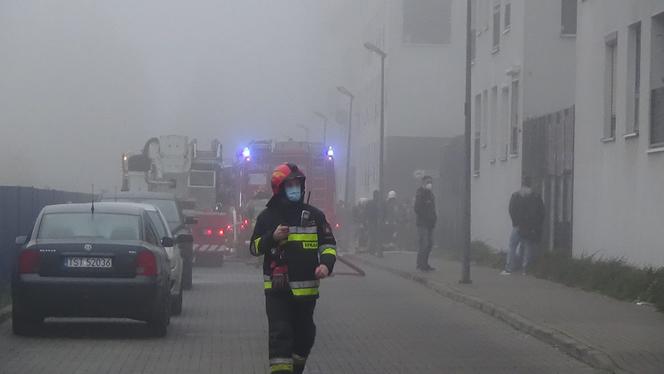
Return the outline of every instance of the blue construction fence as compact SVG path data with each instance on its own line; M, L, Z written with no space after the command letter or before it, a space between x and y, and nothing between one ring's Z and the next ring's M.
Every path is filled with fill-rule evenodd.
M30 187L8 186L0 186L0 284L9 280L16 250L15 240L17 236L29 234L39 213L44 206L63 203L73 203L90 201L92 195L84 193L69 192L54 190L41 189Z

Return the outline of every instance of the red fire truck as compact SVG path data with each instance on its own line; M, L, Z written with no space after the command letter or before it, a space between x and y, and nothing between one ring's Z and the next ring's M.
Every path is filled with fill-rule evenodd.
M307 193L306 200L323 211L330 223L336 222L335 211L335 204L336 188L334 162L334 151L332 147L327 147L320 143L307 142L288 140L290 141L256 141L252 142L238 152L236 166L239 209L243 218L244 223L252 223L263 208L271 196L270 178L272 172L276 166L282 163L289 162L296 164L305 174L307 178L306 185Z
M197 216L197 222L192 228L192 233L194 240L193 251L194 249L194 263L198 265L205 265L222 266L225 257L232 255L236 253L236 248L234 247L235 227L232 214L224 212L199 212Z

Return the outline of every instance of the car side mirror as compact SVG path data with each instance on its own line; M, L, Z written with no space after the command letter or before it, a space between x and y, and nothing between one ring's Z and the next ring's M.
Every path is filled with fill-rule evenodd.
M193 236L189 234L181 234L177 236L175 242L178 244L182 244L193 243Z
M161 243L163 247L173 247L175 244L173 239L169 237L164 237L163 239L162 237Z
M27 236L17 236L15 240L15 244L21 246L27 243L28 239Z
M187 216L184 221L185 224L190 225L197 224L198 222L198 220L197 219L193 217Z

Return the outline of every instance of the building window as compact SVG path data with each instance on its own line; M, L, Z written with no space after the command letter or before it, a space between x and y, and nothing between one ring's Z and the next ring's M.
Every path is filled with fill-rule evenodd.
M511 28L511 2L507 2L505 5L504 14L504 30L508 32Z
M475 102L474 119L475 126L473 148L474 153L473 160L473 169L474 175L479 175L480 169L480 153L481 143L480 136L481 138L482 116L482 98L481 94L477 94L475 98Z
M489 111L489 101L488 90L484 90L482 97L482 117L481 140L482 141L481 146L482 148L486 148L488 144L488 133Z
M403 0L403 42L411 44L446 44L450 43L451 35L451 4L452 0Z
M489 130L489 146L490 162L492 163L496 161L497 143L499 139L500 129L498 113L498 88L496 87L491 88L490 105Z
M499 3L494 5L493 14L493 35L492 52L495 53L499 51L500 47L500 36L501 32L500 21L500 9L501 7Z
M191 170L188 181L188 187L201 187L214 188L216 185L216 175L215 171L199 170Z
M651 147L664 147L664 12L652 18L651 49L651 74L650 78L651 82L651 108L650 141Z
M606 38L605 67L605 123L603 136L604 140L610 140L615 139L616 125L616 98L617 94L616 90L617 66L617 33L613 33Z
M500 121L500 150L499 159L503 161L507 160L509 149L508 134L510 133L509 120L510 101L509 100L509 87L504 87L501 91L501 100L500 104L501 108Z
M517 155L519 151L519 125L520 117L519 119L520 95L520 89L519 80L513 81L511 86L510 121L510 155Z
M626 130L626 134L636 134L639 130L639 119L640 87L641 71L640 67L641 63L641 23L639 22L629 27L628 66L627 110L628 115L627 119Z
M471 57L471 62L474 62L476 58L477 38L478 21L477 20L478 0L471 0L471 28L470 32L471 54L470 59Z
M476 59L477 41L476 31L475 29L471 29L471 33L470 42L471 43L470 50L470 57L471 63L474 63Z
M486 31L488 31L489 17L489 11L490 7L489 0L478 0L478 27L479 33Z
M577 0L562 0L561 3L561 35L576 35L577 31Z

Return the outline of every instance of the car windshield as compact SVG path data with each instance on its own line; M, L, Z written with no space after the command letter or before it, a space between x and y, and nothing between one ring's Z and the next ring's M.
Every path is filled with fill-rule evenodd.
M115 199L112 201L123 202L130 202L147 204L152 205L159 209L164 216L170 228L173 229L178 226L182 223L180 214L176 203L174 200L160 199L152 199L133 198L129 199Z
M140 217L136 215L122 214L97 213L93 214L87 213L50 213L44 215L39 226L38 239L63 239L90 238L114 240L139 240L141 236L140 232Z
M169 236L167 230L162 221L161 217L157 211L148 211L148 214L152 220L159 236L159 238L163 238Z

